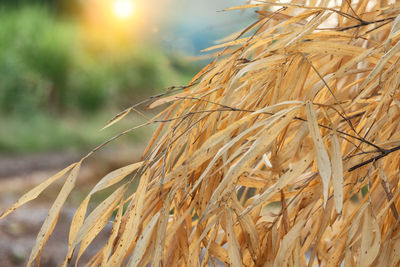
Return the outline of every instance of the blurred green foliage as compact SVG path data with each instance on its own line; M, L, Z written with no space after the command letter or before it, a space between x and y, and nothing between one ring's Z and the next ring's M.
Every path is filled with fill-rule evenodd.
M0 108L3 113L19 113L34 112L44 108L51 104L50 98L54 97L56 90L63 94L68 77L70 67L72 63L71 56L73 49L69 48L68 46L74 38L74 34L70 25L62 23L55 23L48 12L41 8L24 8L20 10L0 10Z
M160 50L152 47L136 44L127 51L121 52L103 50L99 51L92 51L82 42L80 29L77 24L54 17L45 7L30 7L0 11L0 113L16 113L22 115L34 112L50 112L64 113L69 111L76 112L95 111L108 106L112 103L117 104L121 107L138 101L137 95L148 95L153 90L169 86L172 80L186 82L194 71L186 74L179 71L174 62L180 59L168 58Z
M22 7L26 5L38 5L45 6L52 9L53 10L57 10L57 12L70 15L73 15L79 12L82 1L80 0L1 0L1 3L0 8L5 7L3 8L16 7Z
M84 42L84 34L78 22L61 16L56 12L51 12L47 5L20 5L19 7L5 8L0 6L0 119L9 126L0 129L0 151L17 152L59 149L70 147L82 147L96 143L105 137L97 138L93 137L109 118L127 106L138 102L155 91L171 85L181 85L187 83L198 69L196 65L190 64L178 56L171 55L167 56L158 48L149 44L131 43L128 49L116 51L105 49L94 49Z

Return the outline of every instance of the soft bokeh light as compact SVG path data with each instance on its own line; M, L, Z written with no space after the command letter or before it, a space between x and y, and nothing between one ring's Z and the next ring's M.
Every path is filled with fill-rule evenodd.
M132 47L134 40L145 35L140 32L146 28L143 25L145 16L142 2L135 0L106 0L102 1L94 0L89 0L84 3L82 21L83 37L86 43L91 49L99 52L102 51L115 52L117 53L129 51Z
M113 4L113 11L116 17L120 19L127 19L131 18L134 14L136 9L135 3L133 1L129 0L115 0Z

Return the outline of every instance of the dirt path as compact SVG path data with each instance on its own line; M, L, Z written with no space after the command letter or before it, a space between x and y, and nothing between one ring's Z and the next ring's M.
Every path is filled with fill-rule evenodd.
M51 153L46 153L30 155L0 155L0 179L10 178L23 175L27 175L31 173L46 170L50 170L62 168L68 162L73 162L79 160L80 156L80 153L74 152L55 152Z
M110 171L140 160L142 148L128 148L124 147L111 150L106 150L99 153L82 165L77 185L78 191L71 195L69 201L63 209L57 225L44 250L41 266L59 266L66 254L69 226L76 208L75 202L79 202L93 185L97 181ZM0 260L1 266L25 266L38 232L59 189L60 185L50 187L35 201L24 206L0 222ZM75 153L53 153L31 156L18 157L14 156L0 156L0 213L13 203L25 192L54 174L66 166L80 159L83 154ZM83 266L104 243L111 228L110 223L89 248L80 261L79 266Z

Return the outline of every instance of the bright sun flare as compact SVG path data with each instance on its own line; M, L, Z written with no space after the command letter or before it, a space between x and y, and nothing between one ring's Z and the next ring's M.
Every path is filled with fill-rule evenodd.
M118 18L122 19L126 19L132 17L132 16L135 11L135 6L132 0L114 0L113 5L113 9L114 13Z

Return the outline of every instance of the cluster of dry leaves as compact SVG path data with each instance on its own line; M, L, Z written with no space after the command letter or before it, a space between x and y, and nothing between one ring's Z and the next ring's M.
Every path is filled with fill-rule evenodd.
M239 34L234 40L208 49L215 51L216 60L205 67L187 87L170 89L166 97L153 98L150 108L169 103L165 110L145 124L158 123L159 127L143 155L143 161L114 171L100 180L78 208L71 224L68 249L64 264L68 263L75 251L76 261L112 217L113 228L108 241L89 264L107 266L126 264L130 266L205 266L221 263L238 266L341 266L396 266L400 265L399 198L400 112L400 2L349 0L337 1L295 0L290 3L255 1L251 4L231 9L255 8L260 19ZM82 161L73 164L30 191L1 216L3 217L37 196L52 183L66 175L66 180L43 225L31 254L28 265L39 261L41 252L54 227L63 204L74 187ZM92 194L114 185L115 191L93 210L87 210ZM115 123L136 108L132 107L116 116L107 126ZM137 178L140 183L134 193L131 186Z

